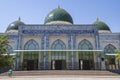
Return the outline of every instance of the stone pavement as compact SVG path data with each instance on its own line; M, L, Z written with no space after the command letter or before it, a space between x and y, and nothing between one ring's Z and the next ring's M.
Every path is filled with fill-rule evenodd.
M10 78L11 77L5 76L0 76L0 80L120 80L120 76L92 76L86 75L88 76L84 75L86 76L82 75L41 75L39 76L14 76Z
M82 70L61 70L63 71L59 70L44 70L46 71L42 70L44 71L40 70L42 71L13 71L13 75L10 79L10 76L9 78L7 72L0 74L0 80L95 80L93 79L98 80L120 80L120 74L113 73L108 71L90 70L86 71Z
M48 75L52 75L50 76L55 75L82 75L86 76L84 75L98 76L109 76L107 75L112 76L120 76L120 74L118 74L108 71L92 70L35 70L37 71L34 70L32 71L13 71L13 76L35 76ZM9 74L6 72L1 74L0 75L1 76L6 76Z

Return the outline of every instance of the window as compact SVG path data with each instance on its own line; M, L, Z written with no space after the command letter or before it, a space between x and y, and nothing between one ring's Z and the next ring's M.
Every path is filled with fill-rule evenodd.
M112 45L111 44L107 45L104 49L104 52L107 53L115 53L115 49L117 49Z
M107 54L115 54L115 51L116 49L113 45L109 44L104 48L104 53ZM107 56L107 58L109 62L109 64L115 64L115 56Z
M8 53L12 53L13 52L13 48L9 45L7 45L7 51Z
M25 44L24 49L27 50L38 50L39 49L39 45L38 44L35 40L32 39L30 40Z
M66 46L63 41L62 41L58 39L59 40L54 41L51 47L51 49L56 50L65 50L66 48ZM53 59L56 60L60 60L65 59L66 55L66 52L60 51L56 51L52 52L52 61Z
M65 50L66 48L66 47L63 41L62 41L58 39L59 40L54 41L52 45L52 49L55 50Z
M93 48L92 44L87 40L85 39L81 41L78 46L78 49L83 50L92 50Z
M24 47L25 50L38 50L39 49L39 45L38 44L35 40L32 39L27 42L26 43ZM38 59L38 52L24 52L24 57L22 58L32 60L34 59Z

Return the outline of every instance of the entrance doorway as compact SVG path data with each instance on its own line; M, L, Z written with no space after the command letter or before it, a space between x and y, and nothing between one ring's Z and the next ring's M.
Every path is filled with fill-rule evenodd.
M107 57L106 65L106 69L111 70L119 69L118 68L119 65L117 63L116 65L115 56L107 56L106 59Z
M38 68L38 60L27 60L27 70L37 70Z
M66 64L65 60L52 60L51 65L52 70L62 70L66 69Z
M79 59L79 69L82 70L92 70L93 68L93 61L91 60L83 60Z
M34 70L34 60L28 60L27 63L27 70Z

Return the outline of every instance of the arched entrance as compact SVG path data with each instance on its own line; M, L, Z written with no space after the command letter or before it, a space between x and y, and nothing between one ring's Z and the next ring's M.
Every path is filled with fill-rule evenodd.
M66 46L62 40L58 39L59 40L54 41L51 47L52 50L58 50L56 51L51 52L51 69L54 70L61 70L66 69L66 52L62 51L58 51L61 50L65 50L66 48Z
M78 52L79 60L79 69L82 70L90 70L94 69L94 56L93 52L85 51L80 51ZM79 43L78 48L80 50L93 50L93 46L92 45L88 40L85 39L83 40Z
M115 62L115 55L112 55L112 54L115 54L116 47L114 47L112 44L109 44L104 48L104 52L106 56L107 61L106 61L106 67L107 69L116 69L117 67ZM109 55L107 55L108 53ZM111 55L110 55L111 54Z
M39 55L38 57L38 52L30 51L31 52L26 51L28 52L24 52L23 55L23 62L22 66L23 70L37 70L38 68L38 59ZM35 40L32 39L27 42L26 43L24 46L24 50L38 50L39 49L39 45L38 44Z

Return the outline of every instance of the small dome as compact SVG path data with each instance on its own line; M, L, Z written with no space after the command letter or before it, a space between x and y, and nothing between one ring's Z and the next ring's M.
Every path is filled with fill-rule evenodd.
M110 29L108 25L101 21L99 21L98 17L97 19L93 24L97 25L98 26L98 30L110 31Z
M20 20L20 17L18 20L13 22L9 24L7 29L6 32L14 31L18 30L18 26L22 25L26 25Z
M64 23L62 24L67 23L73 24L73 20L71 16L67 11L63 9L58 6L59 7L53 10L47 15L45 19L44 24L54 24L56 21L56 25L58 23Z

